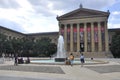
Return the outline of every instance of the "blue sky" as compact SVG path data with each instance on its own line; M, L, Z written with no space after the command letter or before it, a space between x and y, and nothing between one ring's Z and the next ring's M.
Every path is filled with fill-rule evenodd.
M0 25L5 27L11 29L21 32L26 33L30 33L47 32L51 32L58 31L58 21L56 20L56 16L59 15L59 16L69 12L73 10L78 9L80 4L82 4L84 8L99 10L107 12L108 9L110 12L110 16L108 22L108 28L120 28L120 0L0 0Z

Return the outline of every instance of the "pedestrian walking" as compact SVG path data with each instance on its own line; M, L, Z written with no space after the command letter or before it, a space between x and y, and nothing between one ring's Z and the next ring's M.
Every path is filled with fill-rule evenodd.
M83 67L84 62L85 64L84 55L82 54L80 55L81 67Z

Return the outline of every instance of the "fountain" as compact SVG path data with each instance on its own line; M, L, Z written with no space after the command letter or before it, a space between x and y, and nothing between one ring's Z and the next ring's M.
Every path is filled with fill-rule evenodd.
M58 39L57 50L56 57L53 58L55 59L43 59L37 60L39 59L34 60L36 59L30 61L30 63L39 64L61 64L59 65L64 64L66 63L64 62L67 56L66 57L66 52L64 46L64 40L62 35L60 35ZM108 63L104 61L100 61L98 60L99 61L95 60L91 60L87 59L89 60L85 59L85 64L99 64ZM74 58L74 64L76 65L80 65L81 63L79 59L80 58L76 58L75 60Z
M66 52L64 46L64 40L62 35L60 35L58 39L57 50L57 55L55 59L55 62L61 62L65 61L66 56Z

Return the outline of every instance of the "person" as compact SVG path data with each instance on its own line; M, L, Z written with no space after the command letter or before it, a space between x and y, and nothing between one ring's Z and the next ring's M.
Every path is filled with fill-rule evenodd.
M84 56L85 55L81 54L80 59L81 63L81 67L83 67L84 62L85 64Z
M72 67L73 65L74 57L72 53L71 53L69 59L70 59L70 63Z
M66 56L65 61L66 66L67 65L70 65L70 61Z
M30 61L29 57L27 57L26 64L30 63Z
M14 65L17 66L18 64L18 59L16 55L15 58Z

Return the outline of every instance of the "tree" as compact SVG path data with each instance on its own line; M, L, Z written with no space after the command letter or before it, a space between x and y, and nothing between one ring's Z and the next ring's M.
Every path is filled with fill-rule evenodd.
M110 49L112 53L115 58L120 58L120 34L116 33L118 34L116 34L113 36L111 45Z
M5 44L6 44L7 36L1 33L0 34L0 55L2 55L2 53L6 53L6 49Z
M30 38L25 38L27 39L24 38L22 39L23 49L22 48L23 52L21 56L25 56L30 57L30 56L34 57L35 55L33 53L34 45L34 41Z
M51 43L51 39L47 37L44 37L38 40L37 41L35 44L34 52L36 52L40 57L43 56L41 57L46 57L50 56L55 53L57 49L56 50L57 46L53 43Z
M22 45L21 39L17 39L13 38L14 39L9 40L11 44L11 49L14 55L16 55L20 56L23 48L23 43Z

